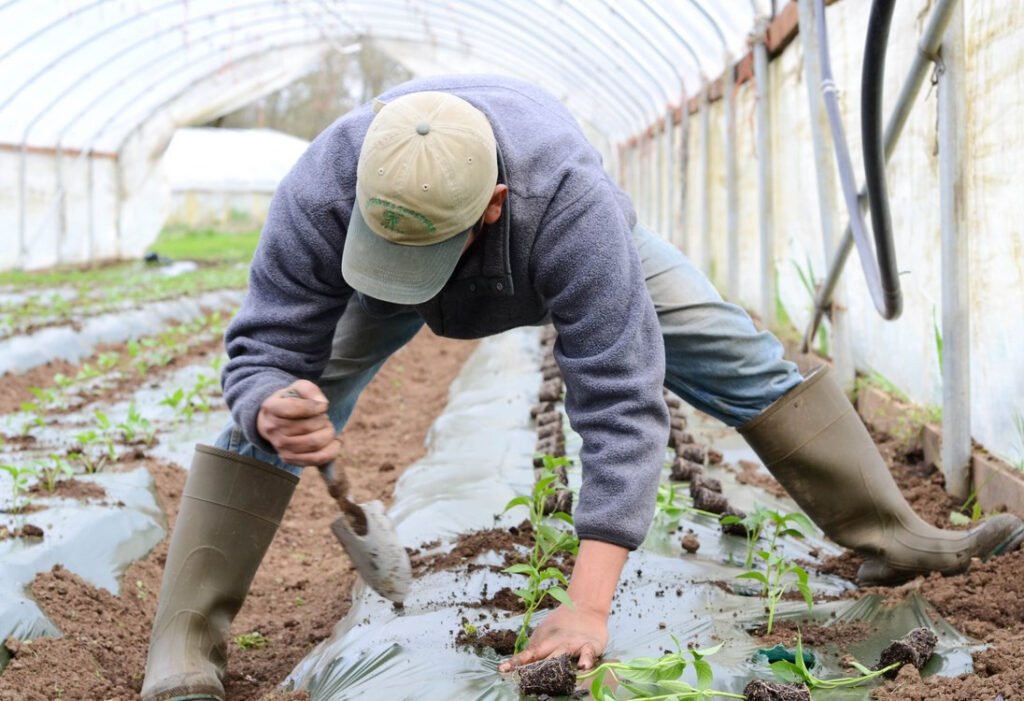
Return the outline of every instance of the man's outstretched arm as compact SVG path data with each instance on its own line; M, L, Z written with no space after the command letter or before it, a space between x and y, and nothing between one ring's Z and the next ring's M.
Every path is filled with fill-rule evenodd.
M582 540L567 592L574 606L561 605L543 620L531 637L527 649L500 665L500 671L507 672L519 665L563 654L579 658L578 667L589 670L604 651L608 641L608 619L614 594L629 552L626 548L597 540Z

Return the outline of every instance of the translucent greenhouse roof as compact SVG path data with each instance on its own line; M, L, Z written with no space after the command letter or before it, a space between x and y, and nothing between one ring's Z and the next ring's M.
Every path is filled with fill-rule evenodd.
M728 57L734 60L743 54L757 13L770 11L769 0L520 0L510 3L471 0L0 0L0 147L117 153L127 138L152 122L162 131L212 118L265 94L311 70L323 52L344 50L368 35L415 74L493 72L514 75L540 84L560 96L579 119L614 143L640 131L720 75Z

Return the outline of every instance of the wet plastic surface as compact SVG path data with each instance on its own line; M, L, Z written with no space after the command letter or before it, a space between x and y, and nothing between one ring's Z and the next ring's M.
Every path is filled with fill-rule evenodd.
M537 331L522 330L484 340L452 387L450 403L429 433L428 456L406 471L398 484L391 514L403 543L412 548L440 537L444 551L457 533L519 523L521 512L495 517L513 495L529 492L532 482L531 458L536 430L528 416L540 382ZM518 578L488 569L427 574L415 580L404 608L399 610L360 583L355 587L353 607L328 640L320 644L293 670L284 687L308 689L314 701L368 698L465 699L519 699L515 684L496 673L500 659L453 646L463 618L495 628L518 628L519 619L463 606L516 582ZM654 655L674 646L669 635L703 646L725 641L724 649L712 658L716 688L739 693L752 677L772 677L767 660L756 655L761 644L746 631L765 620L763 599L735 593L746 547L744 539L722 535L714 518L685 516L680 525L698 536L702 545L696 554L684 554L677 532L656 521L642 548L630 555L610 619L609 660ZM959 674L972 669L966 640L944 623L932 624L925 602L917 598L888 609L873 598L815 604L813 618L823 626L834 620L861 620L878 630L867 639L842 650L814 650L819 662L814 672L823 677L842 676L838 655L847 652L871 666L884 646L918 625L928 625L940 635L939 649L924 673ZM711 443L725 455L724 464L757 459L736 433L690 410L688 429L703 443ZM731 503L748 510L759 504L786 512L796 510L792 502L737 483L734 473L724 466L708 466L708 475L721 480ZM811 560L811 548L823 555L839 552L835 546L813 537L804 542L784 539L786 556ZM810 575L815 595L836 594L853 586L843 579ZM803 601L782 601L776 619L809 616ZM858 689L815 694L816 699L867 699L868 690ZM567 454L578 454L580 438L567 429ZM482 554L475 564L498 564L496 555ZM578 468L570 473L573 488L578 488Z
M240 303L245 292L235 290L219 290L198 296L148 303L133 310L99 315L82 320L78 327L64 326L45 328L33 334L16 336L0 341L0 374L7 372L20 373L55 359L60 359L75 362L92 354L97 344L123 342L135 337L160 331L169 321L183 322L199 317L207 311L231 309Z
M13 538L0 543L0 642L10 636L23 640L45 635L59 635L25 590L37 573L47 571L58 563L94 585L116 594L120 575L127 565L144 555L163 538L165 525L152 490L152 478L145 469L139 468L129 472L76 476L79 481L92 482L102 487L107 494L103 499L83 503L76 500L37 497L33 502L48 508L24 514L0 514L0 523L15 527L30 523L44 529L44 538Z

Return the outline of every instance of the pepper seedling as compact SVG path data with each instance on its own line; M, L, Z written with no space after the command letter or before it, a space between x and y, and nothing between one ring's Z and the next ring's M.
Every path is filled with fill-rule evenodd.
M900 667L902 663L897 662L878 670L873 671L862 665L855 660L850 660L850 665L860 672L859 676L834 679L822 679L813 675L807 667L804 658L801 637L798 632L796 646L795 661L779 660L770 665L774 674L785 682L801 682L811 689L832 689L858 686L873 680L896 668Z
M783 536L802 538L814 528L807 517L798 512L783 514L773 510L759 508L745 519L732 518L748 527L748 535L753 531L754 535L748 537L747 567L752 567L755 554L764 564L764 571L753 569L736 576L740 578L755 580L762 585L761 595L767 599L768 618L766 632L771 634L777 603L786 591L794 587L802 594L809 610L813 610L813 596L808 583L808 574L804 568L787 560L778 550L778 537ZM772 535L767 548L756 550L757 537L769 523L772 527Z
M714 681L712 668L705 658L721 650L722 644L706 649L683 649L678 640L672 636L677 652L664 654L661 658L641 657L623 662L605 662L578 676L580 680L593 679L590 692L595 701L619 701L618 697L608 679L630 692L632 701L681 701L685 699L700 701L717 698L744 699L743 695L711 689ZM696 686L680 679L687 667L693 667L697 681Z
M573 607L566 589L568 583L563 573L556 567L548 565L559 552L574 555L578 552L579 542L573 532L556 528L547 522L549 518L573 525L572 515L559 511L546 516L544 512L546 501L558 491L555 469L558 465L558 459L545 455L543 471L535 483L530 496L518 496L509 501L504 511L520 506L527 507L534 536L534 544L529 554L527 563L516 564L504 569L505 573L525 575L528 580L526 586L514 591L524 605L525 611L515 644L515 653L522 651L528 642L530 619L547 596L567 606Z

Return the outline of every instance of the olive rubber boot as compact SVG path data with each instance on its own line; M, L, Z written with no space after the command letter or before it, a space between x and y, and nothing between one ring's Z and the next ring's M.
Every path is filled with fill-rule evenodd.
M782 486L831 540L866 557L857 575L860 584L896 584L933 571L951 575L965 571L973 557L985 558L1012 550L1024 540L1024 524L1014 515L1000 514L967 531L942 530L923 521L906 502L868 432L846 396L823 367L738 430Z
M227 646L231 622L242 605L258 567L273 538L298 481L298 477L261 461L204 445L197 445L169 548L150 643L142 701L224 701L224 692L221 680L227 660Z

